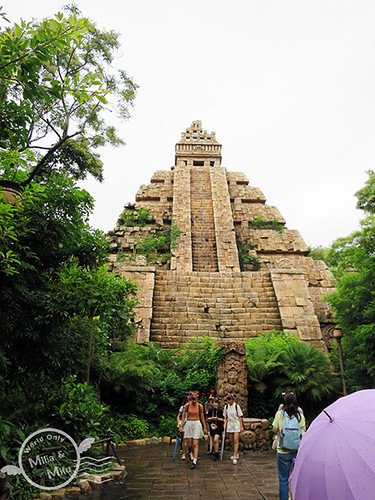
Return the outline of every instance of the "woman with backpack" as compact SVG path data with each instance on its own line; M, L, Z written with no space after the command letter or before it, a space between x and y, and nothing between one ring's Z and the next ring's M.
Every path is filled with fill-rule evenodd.
M304 414L300 412L295 394L292 392L287 392L284 397L282 409L277 411L273 424L273 430L274 434L280 433L280 435L277 447L277 459L279 479L279 500L288 500L289 494L289 478L293 459L296 457L299 444L302 436L306 429L305 419Z
M227 405L225 405L224 412L224 426L227 434L229 438L229 441L233 451L233 455L231 457L234 465L237 464L239 457L238 451L239 447L239 434L244 432L243 423L243 413L241 409L238 404L234 402L235 396L229 392L226 396Z
M199 450L199 439L208 433L204 416L203 404L198 403L199 392L190 392L190 401L185 405L182 422L185 422L184 429L184 438L188 440L189 449L193 451L193 459L190 469L196 469ZM182 430L182 426L179 427L180 433ZM202 424L205 432L203 434Z

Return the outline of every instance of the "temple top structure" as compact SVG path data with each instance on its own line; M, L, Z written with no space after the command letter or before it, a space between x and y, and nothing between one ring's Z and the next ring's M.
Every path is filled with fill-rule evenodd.
M202 122L198 120L192 122L191 126L186 129L186 132L182 132L180 141L176 143L175 152L175 164L177 165L178 160L186 161L194 157L195 162L194 166L203 166L205 161L209 162L212 157L211 163L207 164L212 167L215 163L220 166L221 160L221 144L216 139L215 132L208 133L207 131L202 129Z

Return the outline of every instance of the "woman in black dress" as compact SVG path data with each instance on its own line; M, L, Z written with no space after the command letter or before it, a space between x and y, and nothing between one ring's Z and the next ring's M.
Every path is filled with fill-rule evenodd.
M209 432L212 439L214 447L213 460L217 460L219 457L219 439L223 432L224 428L224 423L223 410L219 406L219 401L216 397L213 402L212 407L208 413L207 421L209 425Z

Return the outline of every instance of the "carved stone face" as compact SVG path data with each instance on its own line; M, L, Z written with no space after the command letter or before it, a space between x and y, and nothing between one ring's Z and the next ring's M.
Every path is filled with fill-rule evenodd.
M240 369L241 365L241 363L237 356L233 354L229 354L231 355L228 355L225 361L225 363L229 370L233 370L234 369L238 371Z
M228 371L228 380L230 384L235 385L237 381L238 377L238 374L236 370L233 369Z
M242 434L241 432L240 438L242 442L247 443L249 444L254 442L256 438L254 432L247 430L245 430Z

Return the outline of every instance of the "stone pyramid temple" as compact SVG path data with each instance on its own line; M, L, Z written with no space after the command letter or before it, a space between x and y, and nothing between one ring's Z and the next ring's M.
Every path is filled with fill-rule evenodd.
M214 134L203 130L201 121L195 121L182 134L175 148L175 163L170 170L157 170L152 177L150 184L140 186L135 202L126 205L113 231L107 234L111 247L110 270L139 282L138 303L136 309L137 341L153 341L166 348L177 348L193 338L205 335L220 340L244 340L270 330L294 332L303 340L324 350L329 347L334 327L327 304L321 299L332 290L331 274L325 263L308 257L309 250L298 231L286 228L284 219L276 207L267 205L265 197L259 188L251 186L244 173L228 171L222 164L221 145Z

